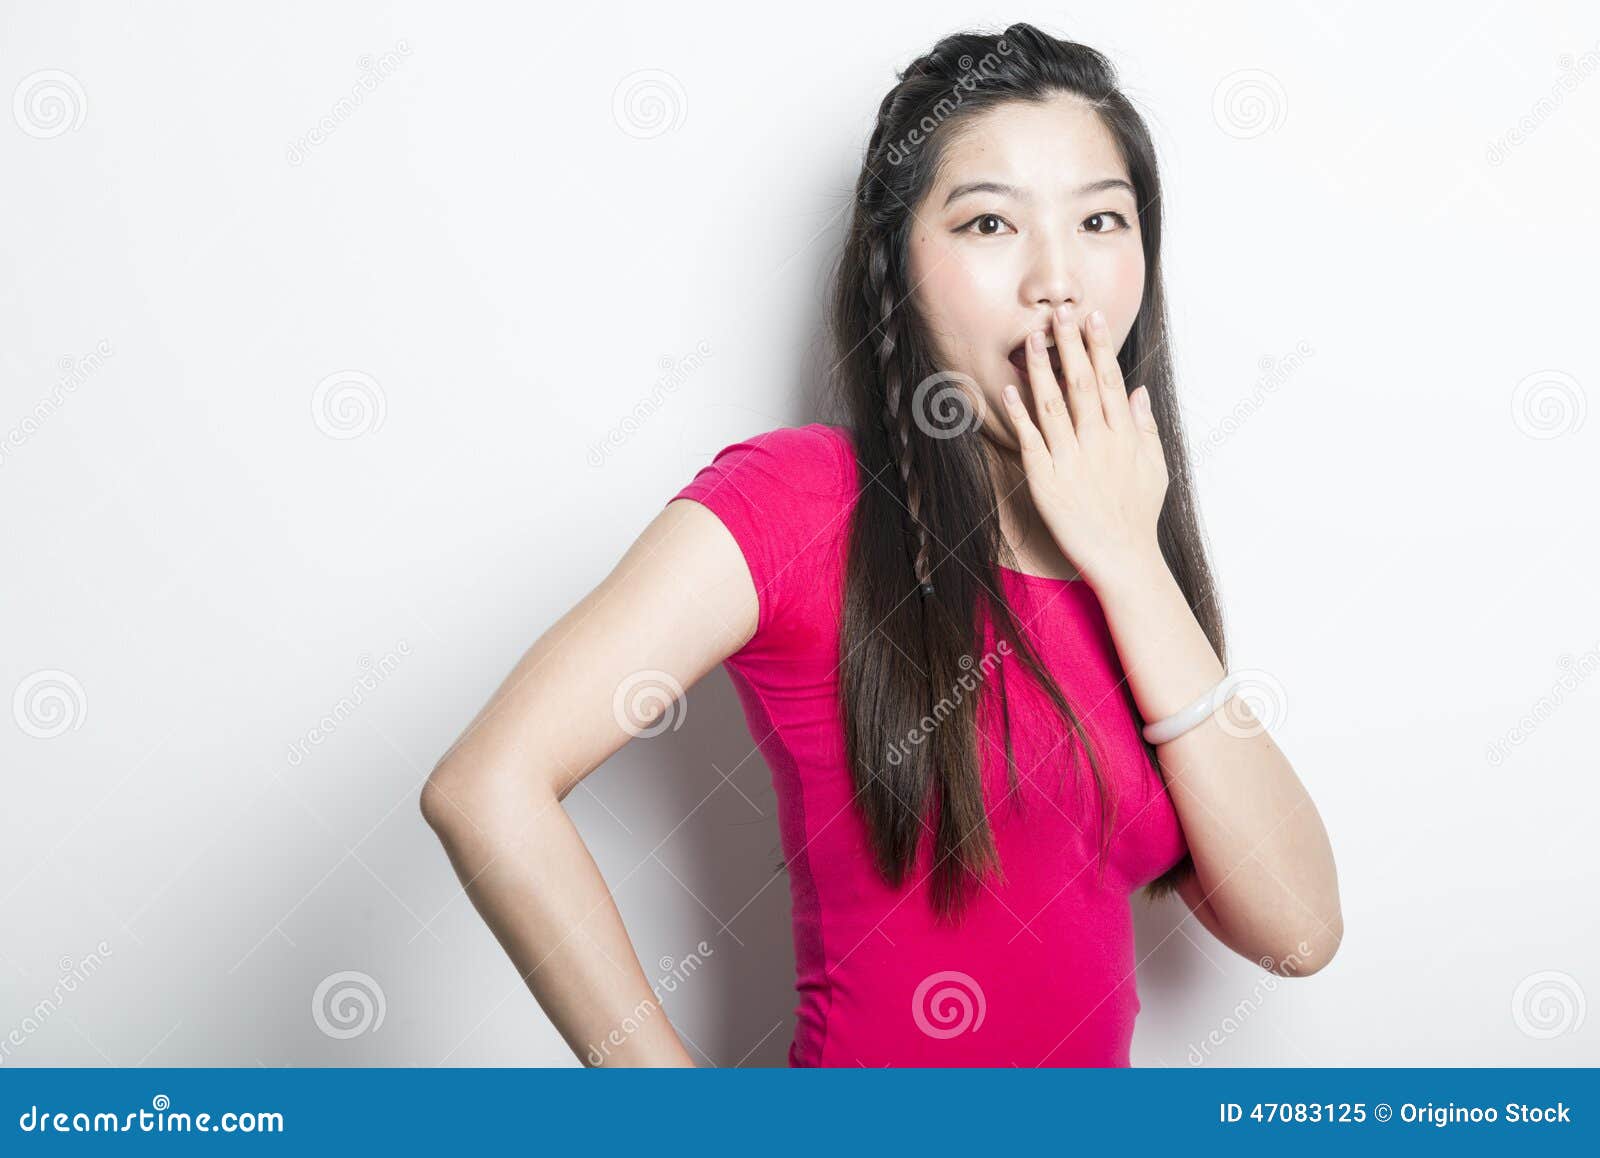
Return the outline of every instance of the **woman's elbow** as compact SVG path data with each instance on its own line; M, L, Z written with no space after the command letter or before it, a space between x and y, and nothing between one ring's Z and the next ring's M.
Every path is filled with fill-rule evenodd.
M425 821L447 846L462 841L500 840L530 827L530 820L550 805L560 803L560 793L545 778L526 774L523 770L472 762L457 757L442 761L432 770L420 793L419 806Z
M1299 939L1291 950L1283 953L1274 960L1270 958L1263 962L1271 972L1286 977L1305 977L1320 971L1332 960L1342 942L1343 930L1342 916L1335 915L1334 920L1315 932L1306 934Z
M441 761L431 772L421 791L419 803L423 817L435 834L447 845L474 834L481 836L493 828L495 817L506 811L501 801L507 792L500 777L483 768L458 761Z
M457 801L448 776L442 772L443 765L435 768L423 784L419 797L419 807L425 821L440 839L446 839L468 818L465 809Z

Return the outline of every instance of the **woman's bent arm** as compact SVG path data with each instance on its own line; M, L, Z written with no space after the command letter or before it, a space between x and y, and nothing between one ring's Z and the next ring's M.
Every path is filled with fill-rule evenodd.
M538 639L434 769L421 794L422 813L440 838L467 893L542 1007L577 1056L587 1065L690 1066L696 1064L661 1011L600 870L561 802L574 786L648 724L613 708L617 688L639 674L686 690L749 640L757 626L758 600L747 565L733 537L712 512L689 500L676 500L658 514L605 580Z

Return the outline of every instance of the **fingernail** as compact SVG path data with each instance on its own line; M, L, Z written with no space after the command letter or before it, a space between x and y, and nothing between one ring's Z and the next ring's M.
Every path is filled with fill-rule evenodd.
M1020 394L1015 384L1007 383L1004 388L1004 393L1007 400L1014 403L1020 401Z
M1094 310L1090 316L1090 325L1097 331L1105 329L1105 320L1101 310Z
M1067 322L1069 315L1069 308L1064 305L1057 308L1055 312L1056 318L1063 322Z
M1028 342L1033 349L1038 350L1043 348L1044 339L1044 335L1042 331L1035 331L1029 335Z

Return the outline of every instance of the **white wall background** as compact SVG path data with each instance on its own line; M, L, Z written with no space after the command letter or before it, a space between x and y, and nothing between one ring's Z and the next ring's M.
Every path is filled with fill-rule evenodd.
M1174 901L1139 916L1139 1065L1571 1064L1600 1058L1600 951L1594 835L1600 614L1594 596L1600 368L1594 345L1600 22L1589 4L1475 4L1424 15L1394 4L1074 5L856 5L825 1L798 12L622 2L569 12L507 5L4 4L0 24L0 503L9 555L0 571L0 784L0 1063L15 1065L576 1065L467 899L415 804L424 775L533 639L601 578L668 497L719 447L757 430L807 421L824 359L820 299L870 120L893 72L949 30L1027 19L1111 53L1159 139L1171 215L1167 265L1179 366L1236 665L1269 669L1287 691L1274 731L1325 815L1338 857L1348 936L1335 964L1306 982L1273 979L1208 938ZM787 903L770 782L721 670L692 689L682 730L629 745L569 798L653 978L706 940L715 951L667 1010L709 1062L782 1065L794 1006ZM312 1010L349 972L384 1015ZM376 685L320 745L305 740L366 673ZM615 96L640 71L668 104L661 120ZM646 399L656 413L591 466L589 451Z

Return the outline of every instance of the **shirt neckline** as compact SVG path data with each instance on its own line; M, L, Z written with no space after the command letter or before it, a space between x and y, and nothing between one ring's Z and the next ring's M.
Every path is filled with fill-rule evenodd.
M1000 570L1022 579L1047 584L1074 584L1087 582L1081 576L1073 578L1037 575L1020 571L1003 565L998 565Z

